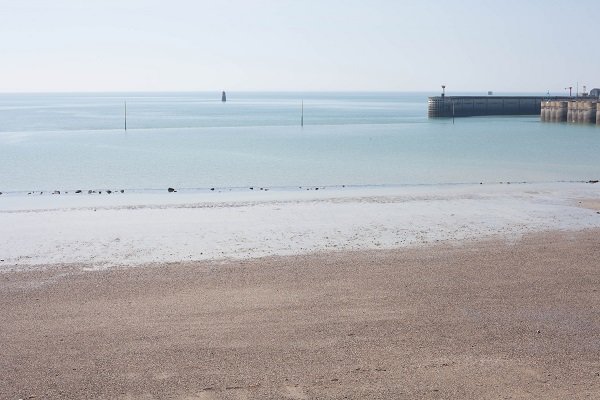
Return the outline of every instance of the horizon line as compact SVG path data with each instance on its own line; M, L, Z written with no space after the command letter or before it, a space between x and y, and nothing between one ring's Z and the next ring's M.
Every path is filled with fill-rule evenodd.
M428 93L437 93L442 91L436 90L373 90L369 89L351 90L306 90L284 89L270 90L250 89L239 90L231 89L208 89L204 90L56 90L40 91L36 90L28 91L0 91L0 95L11 94L113 94L138 93L142 94L159 93L219 93L223 91L234 93L413 93L417 94ZM503 90L505 91L492 91L494 95L504 93L540 93L547 94L548 90L538 91L536 90L526 91ZM483 93L488 96L488 90L461 90L448 93L445 94L452 97L452 93L460 94L465 93ZM550 93L556 93L556 91L550 91Z

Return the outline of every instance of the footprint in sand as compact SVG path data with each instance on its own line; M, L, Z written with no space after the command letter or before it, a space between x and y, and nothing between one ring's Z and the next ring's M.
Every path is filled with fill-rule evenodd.
M214 400L220 398L211 390L207 391L202 392L197 396L187 398L184 400Z
M164 380L169 379L178 375L176 373L164 371L165 372L162 372L154 374L154 379L159 380Z
M222 390L216 390L211 387L205 389L197 395L192 397L186 397L185 400L210 400L225 399L243 400L252 398L250 395L250 391L244 388L238 387L226 387L224 391Z
M284 394L285 398L292 399L308 399L308 397L300 387L292 386L286 386L283 394Z

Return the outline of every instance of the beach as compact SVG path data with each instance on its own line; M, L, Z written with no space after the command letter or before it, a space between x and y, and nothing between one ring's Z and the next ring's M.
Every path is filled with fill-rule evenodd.
M0 166L0 399L187 399L594 398L600 396L599 333L600 172L597 156L600 146L596 127L540 124L536 116L468 118L457 121L427 119L425 93L228 93L226 105L208 93L5 94L1 96ZM298 97L303 97L305 126L298 126ZM128 107L128 131L121 128L124 96Z
M3 35L0 89L0 400L75 399L126 400L441 399L600 399L600 91L598 80L599 53L590 50L597 31L600 1L585 0L574 4L543 2L260 1L38 1L4 2L0 16ZM566 21L577 21L576 41L563 27Z
M202 261L88 271L81 265L5 272L0 275L0 334L4 349L0 361L2 398L238 399L249 398L283 399L342 398L596 398L600 393L600 319L597 314L600 307L600 230L527 234L515 242L488 240L458 245L449 243L391 250L331 252L220 262Z
M581 183L466 185L305 190L189 193L7 196L1 199L0 230L3 240L0 276L0 338L3 344L0 387L1 398L239 399L244 398L592 398L600 394L600 319L597 311L600 306L600 191L598 184Z
M583 182L582 183L437 185L342 188L314 187L278 191L259 188L231 191L222 189L188 192L124 193L3 195L0 199L0 235L3 239L0 269L5 270L77 264L93 269L190 261L244 259L278 255L298 255L324 251L391 249L447 242L475 241L494 238L513 241L528 233L555 230L573 231L600 228L600 216L592 203L600 198L600 185Z

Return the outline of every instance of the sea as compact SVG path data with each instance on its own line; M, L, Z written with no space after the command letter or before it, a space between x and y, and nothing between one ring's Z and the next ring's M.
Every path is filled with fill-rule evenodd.
M591 180L600 178L600 126L544 123L536 116L477 117L450 119L427 119L427 97L435 93L297 92L227 92L227 102L221 102L221 92L181 93L86 93L0 94L0 192L7 194L84 190L164 191L170 187L182 191L259 187L286 190L314 187L373 187L401 185L450 185L509 182L566 182Z

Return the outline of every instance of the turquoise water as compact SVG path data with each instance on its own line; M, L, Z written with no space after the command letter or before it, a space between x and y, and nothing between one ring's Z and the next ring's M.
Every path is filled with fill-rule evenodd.
M149 189L265 186L282 187L337 185L394 185L515 181L544 182L597 179L600 175L600 127L592 126L541 123L537 117L482 117L451 120L427 120L427 93L241 93L228 92L228 103L220 103L220 93L88 94L0 94L0 191L99 189ZM128 110L128 131L123 130L124 100ZM300 106L303 98L305 127L300 127Z

